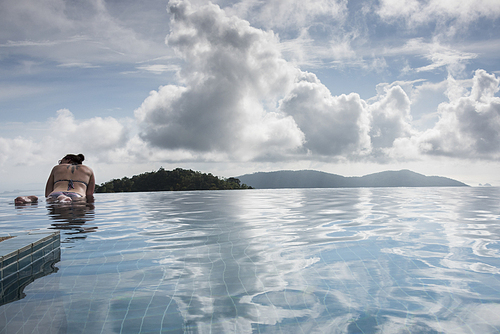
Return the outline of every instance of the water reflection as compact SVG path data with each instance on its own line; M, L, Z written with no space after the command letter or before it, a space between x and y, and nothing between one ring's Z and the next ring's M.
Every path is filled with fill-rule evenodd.
M78 202L76 201L72 203L47 203L48 217L55 222L51 224L50 229L57 229L63 231L65 237L62 242L67 243L71 243L77 240L86 238L88 233L94 232L99 228L96 226L90 226L88 223L95 220L95 207L93 203L85 202L84 201Z
M86 242L66 251L57 287L60 296L55 303L65 312L61 332L84 333L192 332L197 333L403 333L488 333L500 331L500 258L498 252L500 248L500 189L465 188L301 189L120 194L104 194L99 197L99 215L95 219L93 210L83 209L83 220L73 219L78 214L65 212L53 225L63 224L76 233L90 222L99 229L99 233L89 234ZM22 313L13 308L9 316L22 317ZM34 285L33 289L45 293L47 287ZM54 330L56 322L47 322Z
M296 190L240 192L231 197L220 194L188 195L183 200L168 198L144 204L150 223L143 231L152 249L169 251L167 256L159 261L164 271L164 281L176 285L170 293L181 316L190 331L243 332L269 331L276 332L389 332L453 332L468 327L487 332L500 326L500 322L488 308L499 309L500 301L498 276L500 265L497 254L499 237L497 222L500 213L493 198L485 203L474 192L465 194L452 189L401 189ZM470 220L482 224L481 229L471 228ZM224 205L220 206L222 196Z
M37 207L39 203L37 202L32 202L30 203L14 203L14 206L16 210L23 210L35 208Z
M0 306L19 300L25 297L24 289L35 280L40 278L57 272L58 268L54 265L60 261L60 249L58 244L56 248L52 248L45 255L33 256L31 253L28 257L28 264L22 267L23 262L22 261L18 264L19 268L18 271L6 278L4 276L0 281L1 287L0 302Z

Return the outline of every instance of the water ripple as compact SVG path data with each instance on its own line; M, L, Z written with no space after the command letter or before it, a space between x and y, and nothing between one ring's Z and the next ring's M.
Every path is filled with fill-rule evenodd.
M239 333L278 332L290 333L303 332L355 333L413 332L487 333L500 331L500 223L500 188L363 188L359 189L293 189L238 191L170 192L126 194L97 194L95 207L53 208L44 204L18 211L4 204L0 211L2 231L58 228L69 242L62 245L63 251L58 273L36 281L26 289L27 298L0 308L0 319L13 319L3 325L6 331L15 327L26 333L35 328L49 328L54 332L79 333L158 331ZM42 310L51 312L51 317L42 315ZM86 239L71 239L75 234Z

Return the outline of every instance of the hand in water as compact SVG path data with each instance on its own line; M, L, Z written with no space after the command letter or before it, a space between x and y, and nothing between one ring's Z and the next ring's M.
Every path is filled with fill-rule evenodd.
M20 204L37 203L38 201L38 197L36 196L20 196L16 198L15 197L15 201L14 199L15 204Z

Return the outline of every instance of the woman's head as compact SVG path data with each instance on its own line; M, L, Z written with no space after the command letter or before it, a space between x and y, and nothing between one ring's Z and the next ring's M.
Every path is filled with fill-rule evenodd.
M70 164L82 164L82 163L84 160L85 159L83 154L73 155L75 154L67 154L64 158L60 160L60 164L63 161Z

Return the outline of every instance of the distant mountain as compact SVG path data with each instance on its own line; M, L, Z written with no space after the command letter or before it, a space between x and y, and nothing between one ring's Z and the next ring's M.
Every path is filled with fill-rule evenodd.
M462 186L469 186L461 182L449 178L436 176L427 176L407 170L393 171L388 171L367 175L360 177L349 177L317 171L309 170L303 170L299 171L289 171L259 172L252 174L248 174L237 177L241 182L258 189L293 188L343 188L366 187L439 187Z

